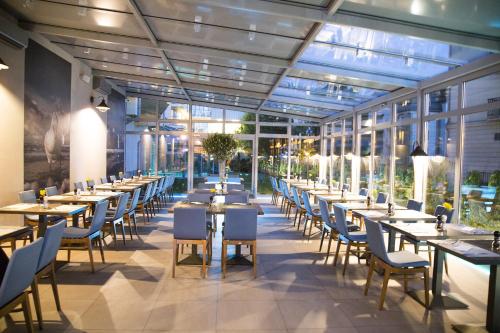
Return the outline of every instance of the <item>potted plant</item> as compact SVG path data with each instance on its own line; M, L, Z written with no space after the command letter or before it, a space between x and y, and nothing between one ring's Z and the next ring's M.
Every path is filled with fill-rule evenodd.
M219 176L221 179L225 178L226 161L231 159L235 153L238 147L238 143L231 134L222 134L216 133L210 135L202 141L202 146L206 153L213 156L217 160L219 164Z

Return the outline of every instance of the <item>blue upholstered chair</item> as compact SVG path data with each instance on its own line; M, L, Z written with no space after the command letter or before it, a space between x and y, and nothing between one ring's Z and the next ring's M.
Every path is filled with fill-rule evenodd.
M129 229L130 237L132 240L132 223L133 225L134 231L137 237L139 237L137 226L136 213L137 206L139 201L141 190L141 188L138 188L134 190L132 197L128 204L124 215L127 221Z
M359 195L363 196L367 196L368 194L368 189L366 188L361 188L359 192Z
M249 193L245 191L245 192L230 194L226 195L225 198L225 202L226 204L239 203L245 203L245 204L249 202Z
M218 176L207 176L206 178L206 182L212 183L216 183L220 182L220 177Z
M209 192L205 193L191 193L187 195L187 201L189 202L193 202L210 203L210 198L214 196L214 194Z
M57 186L49 186L51 187L47 187L45 188L46 194L47 196L51 196L58 195L59 193L58 188L57 190Z
M139 197L139 200L137 204L136 210L142 213L145 225L148 220L152 217L151 206L151 201L152 183L149 183L146 187L146 189L143 194L143 195Z
M376 203L379 204L383 204L387 203L388 199L388 193L383 192L379 192L376 199Z
M350 191L350 184L343 184L342 189L345 191Z
M421 211L422 210L423 202L410 199L409 201L408 199L407 208L409 209L417 211Z
M109 178L111 183L115 182L117 179L118 178L114 175L110 175Z
M322 230L321 221L322 223L321 214L319 211L313 209L310 203L309 197L309 193L306 191L302 191L302 198L304 207L306 211L304 225L303 236L305 236L308 221L310 221L309 225L308 240L310 240L311 233L312 231L312 227L313 225L318 226Z
M123 240L123 244L126 245L125 228L124 215L126 212L128 202L130 197L130 193L126 192L128 193L124 193L119 197L116 209L108 211L105 220L106 222L103 229L103 232L107 232L113 236L115 247L117 246L117 230L116 228L119 224L121 231ZM106 237L107 233L104 233L103 237Z
M382 291L379 303L379 310L383 309L384 302L387 290L388 284L391 274L403 274L404 282L404 290L407 291L407 274L414 274L423 273L424 277L425 297L425 306L429 307L429 262L418 255L407 251L387 252L383 236L381 225L366 218L365 223L367 232L368 242L371 252L370 266L364 293L367 294L375 266L376 264L384 270L384 277Z
M104 184L108 183L108 180L106 176L100 178L101 184Z
M303 205L299 195L296 187L291 187L292 192L292 196L296 207L294 221L294 226L296 225L297 221L297 216L299 225L302 218L306 213L306 211Z
M63 233L66 226L66 221L64 220L52 226L48 227L43 237L43 244L36 271L31 287L32 291L39 328L43 329L43 321L40 300L40 295L38 287L38 283L39 279L47 275L50 279L57 310L61 312L61 308L55 273L55 263L57 254L60 246Z
M227 245L235 245L237 246L246 245L250 246L250 251L252 255L253 269L254 279L256 276L257 270L256 261L257 217L258 213L256 208L228 208L226 211L222 245L222 269L223 277L225 277L226 269Z
M84 191L85 189L85 188L82 182L76 182L74 183L74 187L77 191L78 190Z
M25 191L18 192L20 203L31 203L36 204L37 200L36 195L34 190L29 190ZM34 229L38 229L39 225L39 215L27 214L24 216L25 224L33 227ZM64 218L60 216L47 216L47 220L48 224L52 224L58 222Z
M228 177L227 180L228 183L241 184L241 178L239 177Z
M319 199L319 203L320 211L323 222L323 226L320 244L319 252L321 252L324 239L325 235L328 234L329 238L327 251L327 255L325 261L325 263L328 259L330 252L331 245L332 239L337 238L338 234L335 223L331 219L331 215L329 210L328 203L324 200Z
M280 197L282 196L282 192L278 184L278 182L276 178L275 177L271 177L271 182L273 190L272 201L272 203L276 205L277 207L279 198Z
M157 191L158 185L158 181L154 181L156 182L150 183L152 184L152 188L151 188L149 200L152 214L154 217L156 214L156 208L157 208L159 212L160 207L155 207L155 196Z
M0 318L10 313L19 305L21 305L24 315L25 322L27 327L27 331L31 333L34 331L27 289L31 284L35 275L43 244L43 238L36 239L36 241L14 251L11 256L0 286Z
M190 207L188 208L175 208L174 211L173 260L172 277L175 277L175 270L178 260L179 244L201 245L203 258L201 274L204 279L207 274L206 264L207 258L211 258L212 253L211 234L211 229L207 227L206 218L207 211L205 207Z
M87 187L88 188L93 188L95 185L95 181L93 179L89 179L86 181Z
M230 191L243 191L244 189L244 185L242 184L227 184L227 189L228 193Z
M341 244L344 243L347 245L345 259L343 270L343 275L345 275L346 269L349 263L349 259L351 252L351 247L355 247L356 249L352 251L358 258L358 263L362 254L367 253L367 237L366 232L362 231L350 231L346 218L346 213L344 209L338 205L334 204L335 225L339 235L334 261L334 266L336 265Z
M197 186L198 189L207 190L209 190L215 188L216 183L199 183Z
M90 223L89 228L67 227L64 231L62 238L60 250L68 250L68 263L70 260L72 250L88 250L92 273L96 272L95 271L93 257L93 245L94 239L98 244L100 251L102 262L105 263L104 254L102 244L102 236L101 231L105 223L107 209L109 203L108 199L95 204L94 216L87 218Z

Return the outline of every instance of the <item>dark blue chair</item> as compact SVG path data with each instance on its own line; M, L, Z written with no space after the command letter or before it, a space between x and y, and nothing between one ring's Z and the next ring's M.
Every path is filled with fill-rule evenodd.
M376 264L384 270L384 277L382 291L379 303L379 310L383 309L388 284L391 274L403 274L404 280L404 291L407 292L407 275L414 274L423 273L424 277L425 297L425 305L428 309L429 303L429 262L418 255L407 251L387 252L385 244L381 225L368 219L364 219L367 231L368 242L371 252L370 266L364 293L366 296L368 291L372 275Z
M207 274L206 264L207 258L207 249L208 251L208 258L211 258L212 253L211 234L211 229L207 226L206 219L206 215L207 211L205 207L190 207L188 208L175 208L174 211L173 259L172 276L174 279L175 275L175 268L178 262L179 244L202 245L202 250L203 258L201 274L204 279Z
M21 305L24 315L25 322L27 327L27 331L31 333L34 331L27 289L31 284L35 275L43 244L43 238L38 238L36 241L14 251L10 259L0 286L0 316L2 317L13 311L17 306Z
M313 209L310 203L309 197L309 193L306 191L302 191L302 194L303 204L306 211L304 225L303 236L305 236L305 234L307 226L307 222L310 221L309 227L308 240L310 240L311 233L312 231L312 227L313 225L318 226L319 224L319 228L322 229L321 224L321 213L317 211L313 210Z
M241 245L249 245L252 256L254 278L256 277L257 269L256 263L257 217L258 213L256 208L227 208L225 216L225 224L223 233L222 250L222 268L223 278L226 274L226 267L227 245L236 245L237 247L241 247Z
M409 209L417 211L421 211L422 210L423 202L418 201L411 199L409 201L408 199L407 208Z
M298 218L298 222L300 227L300 222L303 216L305 216L306 212L299 195L296 187L292 187L292 192L293 198L295 205L296 211L295 209L294 226L295 226L297 222L297 216Z
M77 190L85 191L85 188L82 182L75 182L74 184L74 188Z
M103 227L103 232L107 232L109 234L112 234L113 240L114 238L115 248L117 245L117 227L119 224L122 234L123 244L126 245L125 226L124 216L126 211L128 202L131 194L127 192L123 194L119 197L117 205L115 210L107 211L107 215L105 219L106 223L104 229ZM104 233L103 237L106 237L108 235Z
M58 191L57 186L49 186L51 187L46 187L45 189L47 197L48 196L52 196L60 194L59 193L59 189Z
M388 193L383 192L379 192L376 199L376 203L379 204L384 204L388 202Z
M210 203L210 198L214 196L214 194L209 192L205 193L191 193L187 195L187 201L189 202L193 202Z
M350 184L343 184L342 189L345 191L350 191Z
M101 184L104 184L108 183L108 180L106 176L100 178Z
M244 189L244 185L242 184L227 184L227 189L228 193L230 191L243 191Z
M341 244L345 243L347 247L346 250L344 267L343 268L343 275L345 275L346 269L348 265L351 252L351 248L353 245L356 249L352 251L357 257L359 262L361 255L367 252L367 239L366 232L362 231L350 231L347 223L345 210L338 205L334 204L333 209L334 207L335 224L336 228L339 233L339 239L338 237L337 247L334 260L334 266L336 266Z
M319 199L319 203L320 211L323 222L323 226L320 244L319 252L321 252L324 239L325 235L328 234L329 238L327 251L327 255L325 261L327 261L330 253L331 243L334 238L337 238L338 234L335 224L331 219L331 215L329 210L328 203L324 200Z
M228 204L236 203L245 204L249 202L249 196L248 192L240 192L242 193L233 194L229 194L225 196L225 203Z
M55 271L55 263L58 251L60 247L63 233L66 226L66 219L52 226L48 227L43 237L43 244L35 275L31 286L39 328L43 330L43 323L38 284L39 279L47 275L50 279L57 310L61 311L60 301L57 286Z
M361 188L359 192L359 195L363 196L367 196L368 194L368 189L366 188Z
M102 236L101 231L105 223L107 208L110 201L106 200L100 202L95 205L94 216L87 218L90 223L89 228L71 227L66 228L63 233L60 249L68 251L68 263L70 260L72 250L88 250L92 273L96 272L95 271L93 257L93 244L94 240L97 241L100 251L102 261L103 265L105 262L102 241Z

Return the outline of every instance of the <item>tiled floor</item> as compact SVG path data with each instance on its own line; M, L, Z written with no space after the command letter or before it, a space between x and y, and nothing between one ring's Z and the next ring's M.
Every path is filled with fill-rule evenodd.
M129 241L125 249L121 244L116 252L111 246L105 253L107 264L97 264L98 272L90 274L87 253L72 253L73 262L57 271L63 312L57 313L49 286L43 281L41 297L45 324L44 332L208 332L233 332L237 331L258 332L334 332L338 333L371 332L452 332L451 323L480 323L484 322L487 287L487 275L456 259L449 258L450 275L445 281L445 287L456 293L471 307L467 310L427 311L418 303L403 293L401 285L398 281L391 281L385 311L376 310L382 280L376 275L368 297L362 296L367 269L364 263L358 264L354 257L346 275L342 278L341 267L332 267L332 258L325 264L325 253L318 253L319 241L317 236L309 242L281 215L276 207L265 204L265 216L259 217L258 236L258 279L252 279L250 267L230 267L226 280L220 277L220 232L215 240L214 259L205 280L201 279L199 267L178 267L175 280L171 278L171 263L172 215L164 212L156 217L153 223L141 227L141 240ZM3 332L25 332L21 314L17 313L10 319L1 319L0 328ZM409 284L414 290L423 288L421 280ZM60 253L60 259L65 261L66 253Z

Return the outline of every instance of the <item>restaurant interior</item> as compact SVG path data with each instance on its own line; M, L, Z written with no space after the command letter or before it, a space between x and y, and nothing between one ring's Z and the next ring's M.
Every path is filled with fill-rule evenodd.
M147 332L312 332L361 333L376 332L500 332L500 1L490 0L2 0L0 8L0 130L0 333L29 332Z

